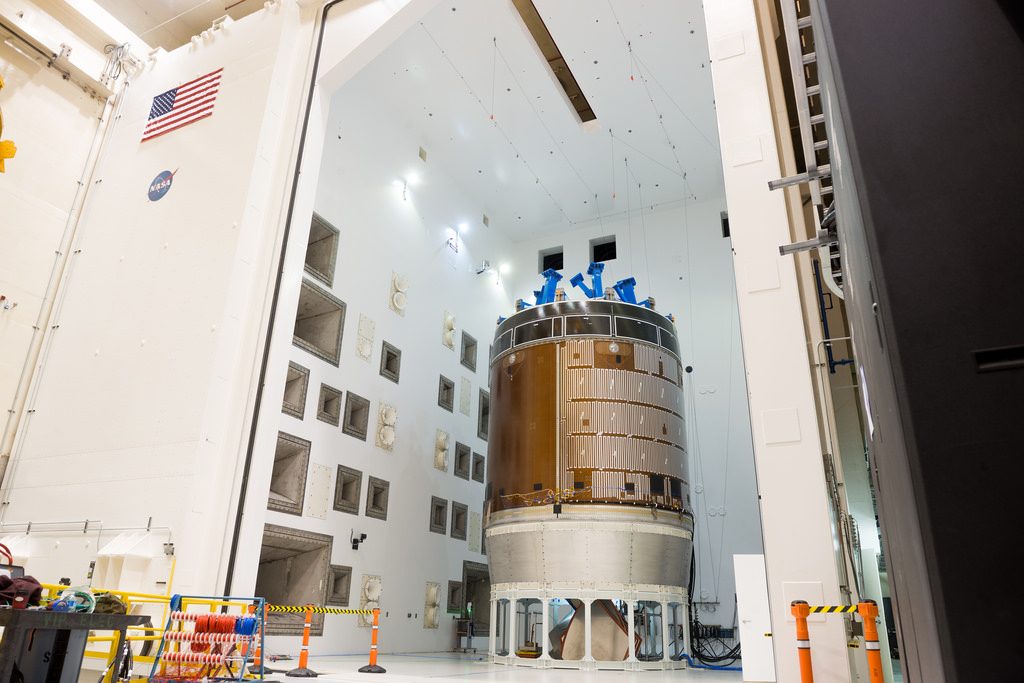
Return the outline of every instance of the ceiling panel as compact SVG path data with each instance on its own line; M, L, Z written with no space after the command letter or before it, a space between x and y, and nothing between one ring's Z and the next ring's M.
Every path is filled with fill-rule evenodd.
M450 0L442 4L380 56L336 96L336 106L377 107L380 116L417 131L430 153L430 164L440 164L474 196L480 197L493 223L514 239L524 239L545 230L566 228L643 207L722 195L723 185L703 16L699 4L665 0L536 0L541 15L598 117L595 123L582 125L509 0Z

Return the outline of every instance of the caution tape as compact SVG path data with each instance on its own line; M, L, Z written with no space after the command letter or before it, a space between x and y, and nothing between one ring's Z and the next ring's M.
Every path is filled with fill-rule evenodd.
M825 605L823 606L809 606L809 613L855 613L859 610L857 605Z
M362 609L332 608L328 607L287 605L266 605L267 612L292 613L303 614L308 611L317 614L335 614L358 615L372 615L374 610Z

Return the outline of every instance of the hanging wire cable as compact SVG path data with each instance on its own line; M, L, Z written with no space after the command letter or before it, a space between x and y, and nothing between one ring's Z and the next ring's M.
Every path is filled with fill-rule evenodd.
M689 226L689 191L687 181L684 173L683 222L687 265L686 270L686 282L688 302L687 310L692 313L694 308L692 271L693 265ZM696 472L703 490L706 480L703 463L703 452L693 382L690 381L689 402L689 413L693 416L691 421L694 442L691 448L696 464ZM707 562L712 574L712 580L717 586L720 567L716 567L715 558L710 547L712 539L706 494L701 492L698 505L704 508L697 511L701 514L695 520L695 532L699 534L699 522L703 520L704 534L708 543L700 544L702 548L700 558L703 562L704 549L707 549ZM700 365L697 361L693 325L688 325L689 351L695 365Z
M697 133L715 150L719 151L718 146L704 133L671 96L666 88L656 81L651 70L633 49L630 41L615 10L611 0L606 0L607 4L626 47L629 55L630 69L630 81L635 80L633 70L640 66L647 70L668 98ZM641 77L643 81L643 74L637 70Z
M680 171L664 164L660 161L631 144L626 140L616 135L610 130L609 132L614 140L636 152L661 168L674 175L681 178L685 176L685 173L681 173Z
M568 214L549 189L540 179L539 175L528 162L497 120L493 120L492 124L505 140L512 150L515 156L535 179L535 183L540 187L567 222L574 226L577 222L570 218ZM442 57L466 88L468 93L473 98L489 118L491 113L484 102L471 86L468 81L423 22L418 22L419 26L428 37Z
M662 85L651 68L646 63L639 54L634 51L633 54L634 58L639 65L644 68L651 79L661 90L670 103L678 110L680 114L690 125L708 144L713 150L720 153L720 148L689 116L675 100L668 89Z
M495 100L496 78L497 56L497 46L496 35L491 38L493 42L492 63L491 106L490 113L490 118L493 122L495 119Z
M640 210L641 230L643 242L643 251L645 267L645 277L647 282L651 283L651 273L649 265L649 252L647 236L644 205L642 193L642 185L634 172L627 168L637 185L638 191L638 198Z
M723 468L723 483L722 506L727 509L729 474L732 406L732 387L734 356L735 328L733 323L737 304L737 298L735 288L735 278L730 278L732 285L732 292L728 322L729 330L729 351L727 356L729 365L726 393L725 453ZM727 520L723 517L719 537L719 553L718 566L722 567L722 556L724 552L724 542ZM716 578L715 599L719 601L721 573Z
M597 195L586 181L580 171L573 163L542 117L529 97L504 53L498 45L495 38L494 43L496 56L500 58L512 79L518 91L528 106L554 146L585 189L587 193L595 198L595 209L596 217L600 220L602 215L596 201ZM493 85L492 87L492 100L493 98Z
M634 272L633 259L633 253L635 250L633 246L633 235L631 219L630 186L628 178L630 173L628 157L624 157L624 169L626 193L626 205L627 230L629 249L629 264L630 272Z

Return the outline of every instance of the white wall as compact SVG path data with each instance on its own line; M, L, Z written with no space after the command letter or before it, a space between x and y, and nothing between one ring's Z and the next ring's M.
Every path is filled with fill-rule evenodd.
M779 255L779 246L792 241L784 193L769 191L768 182L782 175L755 7L749 0L722 0L704 4L726 189L735 258L737 296L750 409L777 675L780 682L799 679L791 601L801 599L813 604L842 604L822 463L822 445L808 360L808 345L793 259ZM817 680L842 683L852 680L843 621L816 616L808 620Z
M539 289L538 252L552 247L564 247L563 285L570 299L584 299L583 293L567 282L577 271L585 273L590 261L590 239L616 235L617 259L607 262L602 276L606 287L628 276L636 277L638 299L654 296L658 312L675 314L684 365L694 367L685 384L691 493L696 525L697 581L694 600L708 603L698 615L703 623L731 626L734 615L733 553L761 553L760 524L732 266L731 242L722 237L720 213L726 209L724 197L639 212L598 220L565 233L553 231L549 237L518 243L511 279L514 296L533 302L532 290Z
M497 316L509 312L512 301L494 273L475 275L472 267L485 258L496 262L512 251L505 238L478 223L484 211L479 200L462 192L457 179L417 157L421 141L403 122L374 106L371 81L357 77L333 97L320 174L315 210L341 231L334 283L328 290L347 304L341 359L338 367L294 345L276 362L275 375L285 372L288 359L311 370L304 419L282 413L280 393L263 399L277 411L277 428L312 442L310 473L320 464L329 468L328 493L332 502L337 465L345 465L363 472L359 515L335 511L329 503L324 519L311 511L312 481L307 483L303 516L266 511L266 523L335 536L331 563L353 567L351 606L358 607L361 576L380 575L383 581L381 651L436 651L450 648L454 641L452 617L442 613L440 629L423 628L425 582L438 582L445 592L448 580L462 580L462 560L487 563L480 551L480 527L466 540L454 540L449 534L443 537L428 530L431 495L466 504L477 520L482 508L484 483L454 477L452 460L456 440L486 456L486 442L477 437L478 391L487 386L487 352ZM317 419L316 405L321 383L371 400L369 434L365 442L343 433L342 428ZM322 654L364 651L369 637L353 617L327 617L323 638L313 639L312 652ZM459 333L454 351L441 344L443 312L454 313L458 333L464 330L479 340L476 372L459 364ZM252 500L266 505L268 478L274 443L270 439L260 442L254 460ZM391 482L387 521L364 515L369 475ZM380 403L392 404L398 411L397 439L391 453L374 445ZM379 375L382 339L402 350L400 383L396 384ZM408 306L404 317L388 307L392 271L409 279ZM447 473L436 470L433 461L436 429L449 431L452 454ZM372 357L366 362L356 352L360 314L375 322ZM439 373L456 382L455 411L449 412L437 406ZM239 559L241 575L253 575L260 548L243 546ZM465 220L471 229L459 241L458 254L445 245L452 228ZM293 653L295 638L271 638L267 651ZM469 414L460 413L461 379L471 380ZM279 329L289 337L295 309L282 310ZM294 233L290 249L305 252L305 228ZM357 552L348 542L351 530L369 535ZM394 182L401 177L416 177L406 194ZM288 289L297 285L298 272L288 273Z
M224 534L233 512L231 496L261 334L259 325L272 275L275 230L284 192L270 189L284 186L301 85L292 73L304 63L305 49L295 49L312 31L290 4L253 14L200 42L160 56L134 79L112 128L84 209L81 226L29 398L29 413L19 433L5 486L4 525L90 519L111 527L170 527L179 557L174 588L177 592L217 592ZM148 143L139 142L154 95L221 66L225 70L213 117ZM81 583L95 549L83 548L69 536L49 558L30 557L26 569L45 580L68 576ZM171 190L159 203L147 200L148 183L162 170L178 170ZM18 161L33 164L33 149L22 147ZM156 574L142 590L163 592ZM33 179L47 179L48 171L40 159Z
M0 92L0 107L4 114L4 138L16 142L18 154L6 163L6 173L0 176L0 294L14 307L0 310L0 406L4 413L0 425L0 461L7 458L16 415L7 411L14 408L16 391L23 376L36 325L59 254L63 237L105 103L92 97L42 61L25 46L14 40L0 43L0 73L6 85Z

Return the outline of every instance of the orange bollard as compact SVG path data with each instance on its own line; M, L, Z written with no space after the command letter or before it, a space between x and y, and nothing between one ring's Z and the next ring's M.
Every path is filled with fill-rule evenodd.
M365 673L386 673L385 669L377 665L379 620L379 608L372 609L373 618L372 623L371 642L368 665L361 668L357 671Z
M791 603L791 611L796 621L796 630L797 644L800 667L801 683L813 683L813 674L811 660L810 641L807 620L810 612L808 602L798 600Z
M858 603L858 612L863 622L865 645L870 683L884 683L880 647L877 628L878 607L875 601L869 599Z
M297 668L286 673L285 675L291 677L316 677L319 675L308 668L308 654L309 642L313 609L311 605L306 607L302 642L299 659L299 664Z

